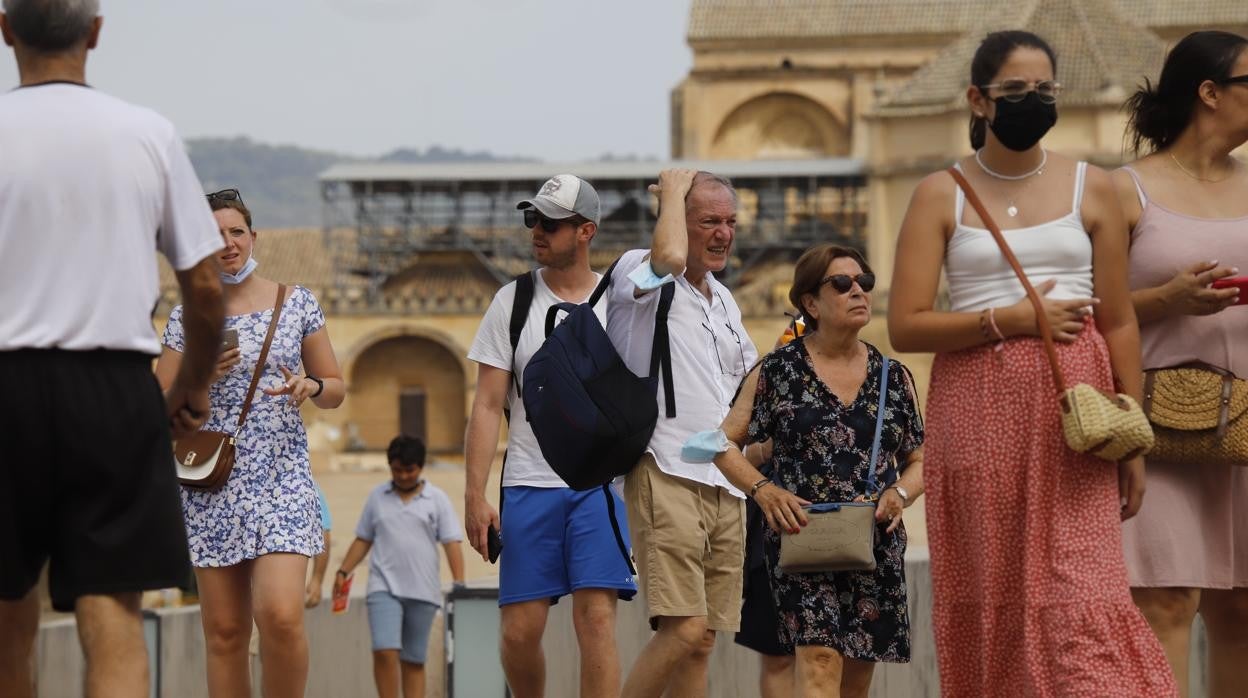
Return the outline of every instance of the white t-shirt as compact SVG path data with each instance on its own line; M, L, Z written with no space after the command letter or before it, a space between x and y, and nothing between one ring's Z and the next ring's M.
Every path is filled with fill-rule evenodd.
M161 349L151 319L159 297L157 250L164 254L175 269L183 271L221 250L223 242L201 186L174 127L160 115L80 85L55 83L20 88L0 95L0 350L36 348L132 350L157 355Z
M757 360L757 351L743 325L740 311L729 290L708 273L707 280L713 292L709 300L680 274L671 283L676 285L668 320L673 378L677 417L666 418L663 380L659 381L658 400L659 418L649 446L659 468L666 474L722 488L741 498L745 495L728 481L714 464L684 462L680 450L686 439L697 432L718 429L729 410L731 402L744 375ZM636 298L634 292L637 286L627 277L642 264L648 264L649 249L637 249L624 254L616 266L609 295L607 331L615 347L628 368L638 375L649 375L655 320L660 294L658 289Z
M470 360L509 371L522 380L524 368L545 340L545 323L548 310L553 305L564 302L576 304L585 302L589 297L565 300L558 297L546 284L541 273L535 273L533 301L516 350L513 365L510 341L510 320L516 289L514 280L498 291L483 318L468 354ZM547 464L528 421L522 398L516 392L514 378L507 394L510 418L506 461L503 474L503 486L562 487L568 486ZM596 306L595 313L605 327L607 315L607 298L603 297Z

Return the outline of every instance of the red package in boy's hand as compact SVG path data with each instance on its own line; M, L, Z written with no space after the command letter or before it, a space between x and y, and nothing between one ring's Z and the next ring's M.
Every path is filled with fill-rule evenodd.
M349 604L349 593L354 574L347 576L338 586L337 584L332 599L332 614L344 614L348 610Z

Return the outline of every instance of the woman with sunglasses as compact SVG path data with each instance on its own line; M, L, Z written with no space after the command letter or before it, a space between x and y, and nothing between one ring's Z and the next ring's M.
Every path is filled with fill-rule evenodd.
M1175 695L1175 687L1161 648L1130 597L1121 545L1121 520L1137 513L1144 488L1142 458L1114 464L1070 450L1063 438L1053 375L1038 333L1037 315L991 234L948 171L930 175L917 186L899 235L889 307L890 341L897 351L936 352L929 392L926 482L928 487L927 520L933 580L933 617L942 695L950 697L1016 694L1042 697L1080 695L1136 697ZM955 165L979 196L1040 295L1067 381L1115 389L1141 399L1139 337L1127 283L1126 230L1113 184L1106 172L1045 150L1040 140L1057 121L1056 57L1044 39L1024 31L990 33L974 53L968 90L973 154ZM936 307L942 266L948 280L949 308Z
M858 338L861 330L870 320L875 275L857 250L824 243L805 252L796 264L789 300L803 315L806 333L770 353L748 376L722 427L729 449L715 457L715 463L733 484L750 494L768 525L762 542L767 574L779 621L776 642L759 644L756 636L746 646L773 647L772 654L796 654L796 693L805 696L867 696L876 662L908 662L911 656L903 557L907 541L901 511L923 494L923 430L912 379L905 367ZM798 535L806 521L803 505L865 498L876 500L875 570L816 573L787 573L779 568L780 532ZM882 361L890 361L879 459L870 464L880 400ZM759 445L771 441L771 477L764 477L754 465L762 461ZM872 466L876 472L876 489L865 493ZM748 459L737 445L743 443L754 459Z
M1113 174L1131 232L1130 277L1142 341L1144 369L1160 369L1198 361L1248 378L1248 308L1234 307L1248 291L1211 288L1211 282L1248 273L1248 167L1230 154L1248 142L1248 38L1215 30L1189 34L1171 49L1155 87L1145 84L1128 102L1130 136L1135 152L1152 151ZM1248 677L1242 667L1248 655L1248 468L1219 464L1178 465L1149 456L1147 464L1147 489L1141 514L1124 527L1124 541L1133 596L1165 648L1180 687L1188 686L1189 639L1195 614L1202 615L1208 640L1209 696L1248 696Z
M213 492L182 487L182 503L199 595L207 650L208 693L215 698L251 695L248 648L253 619L259 632L265 698L304 695L308 669L308 646L303 624L303 591L308 559L324 547L317 492L311 477L307 441L299 407L308 400L323 410L339 406L346 391L318 302L305 287L287 287L259 386L236 442L236 461L225 485ZM237 332L237 347L223 350L210 396L212 410L204 429L234 432L269 326L280 285L254 273L257 265L251 215L237 190L229 189L207 195L226 245L218 255L226 309L226 332ZM163 387L171 383L179 368L184 342L181 305L170 313L156 374Z

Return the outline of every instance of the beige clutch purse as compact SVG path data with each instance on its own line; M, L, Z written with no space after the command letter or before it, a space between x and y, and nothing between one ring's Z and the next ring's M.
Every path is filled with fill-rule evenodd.
M807 510L809 524L796 535L782 534L779 562L780 569L786 573L825 572L875 569L874 543L876 523L874 502L850 502L814 505Z

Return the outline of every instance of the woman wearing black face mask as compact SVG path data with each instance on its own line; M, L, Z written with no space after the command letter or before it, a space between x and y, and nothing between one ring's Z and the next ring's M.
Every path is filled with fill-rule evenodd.
M937 352L929 390L926 451L927 519L933 579L933 618L943 696L1174 696L1177 692L1161 647L1130 598L1119 521L1136 513L1142 496L1143 462L1138 458L1114 464L1071 450L1064 442L1053 374L1037 325L1038 316L993 236L950 172L938 172L919 183L900 231L888 312L891 343L896 350ZM1012 30L988 35L975 53L967 95L975 153L955 165L985 207L1038 293L1057 344L1056 354L1068 384L1087 383L1106 391L1117 390L1141 399L1139 337L1127 282L1127 234L1113 183L1104 171L1044 150L1040 140L1057 122L1058 85L1053 51L1041 37ZM950 309L934 309L942 268L948 278Z

